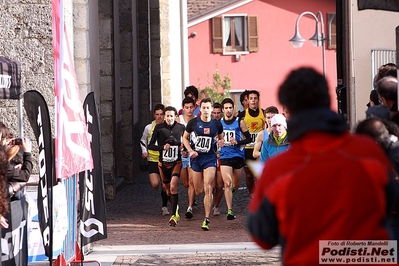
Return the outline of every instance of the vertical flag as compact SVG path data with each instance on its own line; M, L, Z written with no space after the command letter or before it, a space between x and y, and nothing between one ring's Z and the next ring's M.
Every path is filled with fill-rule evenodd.
M101 153L101 146L98 114L93 91L86 96L83 107L85 114L88 131L91 137L91 145L92 155L94 162L94 168L83 172L80 172L79 177L81 215L80 228L80 232L82 240L82 246L95 241L103 239L107 237L106 212L106 205L104 189Z
M37 91L31 90L24 93L24 106L38 145L39 151L39 178L37 202L39 217L39 224L43 240L43 244L45 251L45 253L49 258L52 253L52 195L53 180L54 176L53 169L53 154L50 119L48 108L46 103L42 95Z
M55 145L56 151L56 158L57 178L66 178L82 171L93 168L93 162L91 154L88 132L84 119L84 114L80 97L79 89L76 77L72 55L70 49L65 26L63 19L63 0L52 0L53 14L53 38L55 86L54 90L56 98L57 109L56 130L56 141Z

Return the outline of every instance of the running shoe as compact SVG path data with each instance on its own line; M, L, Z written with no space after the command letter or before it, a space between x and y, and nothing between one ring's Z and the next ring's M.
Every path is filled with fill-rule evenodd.
M179 220L180 219L178 215L176 216L177 215L172 215L169 221L169 225L175 227L177 224Z
M167 207L165 206L161 208L162 212L162 214L163 216L168 215L170 214Z
M193 212L191 207L188 207L188 208L185 215L186 218L189 219L193 218Z
M201 228L206 231L207 231L211 228L209 226L210 220L209 219L205 219L202 224Z
M213 216L219 216L220 214L220 210L219 212L218 207L214 206L213 209Z
M236 216L235 216L233 211L230 209L229 209L227 213L227 220L232 220L236 219Z

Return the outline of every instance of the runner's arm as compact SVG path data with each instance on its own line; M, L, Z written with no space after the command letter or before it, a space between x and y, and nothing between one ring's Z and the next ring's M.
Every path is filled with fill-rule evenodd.
M163 145L158 145L156 144L160 144L159 141L159 131L157 126L156 125L154 129L149 143L148 145L148 149L151 150L158 151L162 151L163 149Z
M262 132L259 132L256 138L253 151L253 157L255 158L259 158L261 153L261 149L264 137L264 131L260 131Z
M186 131L184 131L182 139L185 150L186 150L190 153L192 151L192 147L191 149L189 138L190 138L190 133L189 133Z
M142 153L147 153L147 140L150 129L149 125L147 125L144 129L142 136L140 140L140 144L142 151Z
M241 133L242 131L245 138L242 140L238 141L236 145L240 146L241 145L249 144L252 141L251 136L245 123L241 118L240 121L240 125Z

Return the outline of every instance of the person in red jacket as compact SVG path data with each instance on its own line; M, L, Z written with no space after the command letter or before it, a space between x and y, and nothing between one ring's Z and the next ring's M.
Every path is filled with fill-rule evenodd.
M291 144L290 149L266 162L249 206L249 213L247 219L247 227L255 242L265 249L269 249L277 245L282 245L282 265L319 265L319 240L388 240L387 217L397 200L398 187L393 177L392 166L381 148L370 138L358 135L352 135L347 129L346 123L341 116L330 109L330 98L327 83L323 75L310 68L300 68L291 72L279 88L278 97L280 102L290 114L288 125L290 132L289 140Z

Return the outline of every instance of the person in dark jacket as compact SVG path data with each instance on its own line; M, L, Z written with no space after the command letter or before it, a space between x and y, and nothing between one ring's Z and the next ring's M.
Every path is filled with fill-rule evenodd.
M7 198L6 186L7 178L6 176L8 163L7 156L7 152L4 145L0 145L0 228L8 228L9 226L7 219L5 217L9 210L8 197Z
M250 203L247 221L247 227L255 242L267 250L279 244L282 248L282 265L319 265L319 240L386 240L390 238L387 228L387 218L397 200L398 189L389 160L380 147L369 137L351 134L347 129L346 123L340 115L330 109L330 98L327 82L323 75L310 68L299 68L291 72L279 88L278 96L280 103L291 113L288 121L290 148L285 152L267 161Z
M6 187L7 187L8 197L11 198L25 186L26 186L32 172L33 165L32 163L31 152L32 146L31 141L27 138L15 138L14 135L4 123L0 122L0 143L5 147L7 154L8 165L6 174L7 178ZM21 148L23 152L22 158L22 162L16 162L15 158L16 158Z
M165 121L155 126L151 139L148 146L151 150L159 151L159 159L158 166L164 188L171 200L172 208L172 215L169 221L169 226L176 226L180 218L178 211L178 181L182 165L181 156L182 138L185 128L185 126L177 122L176 123L177 111L172 105L165 108L164 113Z

